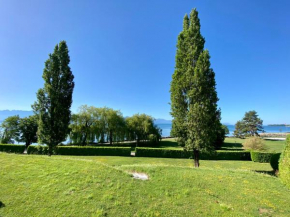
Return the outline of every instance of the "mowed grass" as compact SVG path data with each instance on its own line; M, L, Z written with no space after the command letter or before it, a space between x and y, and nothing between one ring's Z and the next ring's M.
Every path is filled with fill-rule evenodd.
M290 216L290 190L285 187L277 177L261 173L271 171L269 164L256 163L249 161L201 161L201 167L197 169L193 168L192 160L186 159L169 159L125 157L103 157L59 156L16 155L12 154L0 153L0 200L5 206L0 209L0 216ZM133 171L142 172L149 175L149 180L145 181L133 179L129 173Z
M242 142L243 144L245 141L245 139L234 138L232 137L226 137L222 149L233 149L242 150L243 148ZM267 151L272 152L282 152L284 148L285 144L285 141L276 141L264 140ZM175 138L168 138L166 139L162 139L162 140L159 144L158 148L175 149L182 149L182 147L178 146L178 145Z

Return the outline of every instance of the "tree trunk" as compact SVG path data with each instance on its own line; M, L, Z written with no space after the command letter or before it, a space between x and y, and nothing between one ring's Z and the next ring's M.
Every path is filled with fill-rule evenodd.
M113 134L111 129L109 136L110 144L111 146L112 144L112 138L113 140L112 136L113 137L112 133Z
M52 154L52 145L50 144L51 145L47 145L49 146L48 149L48 156L50 157Z
M199 166L199 150L194 149L194 164L195 168L198 168Z

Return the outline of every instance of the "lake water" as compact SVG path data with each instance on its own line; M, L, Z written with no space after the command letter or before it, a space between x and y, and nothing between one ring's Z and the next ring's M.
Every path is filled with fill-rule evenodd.
M264 126L264 129L266 133L283 133L290 132L290 127L282 126ZM167 137L170 136L170 132L172 127L172 124L155 124L162 129L162 135L163 137ZM233 136L233 133L235 129L235 125L227 125L228 128L230 132L227 136Z

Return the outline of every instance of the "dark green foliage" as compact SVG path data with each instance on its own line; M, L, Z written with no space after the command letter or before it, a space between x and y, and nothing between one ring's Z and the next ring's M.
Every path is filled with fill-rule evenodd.
M194 68L200 54L203 50L205 41L200 32L200 21L198 17L198 13L196 9L191 11L189 18L186 14L183 21L183 28L182 32L178 35L177 48L175 62L175 70L172 79L170 88L171 98L171 115L173 116L172 127L172 136L177 137L180 146L185 146L187 139L187 126L188 106L189 108L188 99L188 93L191 88L192 78L194 74Z
M0 144L0 152L16 153L18 153L22 154L23 153L25 149L25 145L21 145L7 144Z
M38 117L35 115L24 118L21 118L19 122L19 127L18 125L19 133L19 137L18 141L23 142L26 144L26 148L27 147L33 143L37 142L37 137L38 121Z
M208 51L203 49L205 41L200 32L200 21L198 17L198 11L195 9L190 12L190 18L186 15L183 22L183 31L179 34L178 39L176 55L176 61L175 70L173 75L170 89L171 95L171 115L173 116L172 129L172 136L177 137L179 145L194 153L195 165L197 168L199 165L199 152L211 152L221 147L225 135L220 122L220 111L217 107L217 103L218 99L216 91L215 73L210 66L210 56Z
M43 155L47 155L48 153L49 146L48 148L48 146L44 146L39 145L35 146L29 146L27 150L27 154L34 154Z
M283 183L289 187L290 189L290 135L287 136L286 145L283 152L282 153L279 162L279 175Z
M272 155L270 162L270 164L274 171L277 171L279 168L279 161L281 153L276 153Z
M253 111L246 112L245 115L242 120L237 122L235 126L235 130L234 133L235 137L242 138L244 138L250 136L259 136L258 132L263 132L263 120L261 120L258 116L257 112L253 110Z
M273 156L277 155L277 153L265 152L263 152L251 151L251 160L255 162L266 163L270 163L271 159ZM280 154L279 152L278 154Z
M191 158L193 157L193 153L188 151L172 149L146 148L136 148L136 151L135 156L138 157L148 157L169 158ZM219 151L208 154L204 153L200 154L200 159L205 160L251 160L250 157L250 152L246 151Z
M49 55L49 59L45 63L45 67L43 72L44 88L38 90L37 95L37 102L32 106L35 112L39 117L38 137L39 143L49 145L49 155L51 155L54 147L63 141L65 141L69 133L69 129L68 127L70 122L71 114L70 108L72 103L72 95L74 87L74 83L73 81L74 77L69 66L70 60L68 48L65 41L61 41L58 46L56 45L53 53Z
M90 147L86 146L82 147L74 146L60 146L56 149L57 154L62 155L73 155L92 156L130 156L131 154L131 148L129 147Z
M217 150L221 149L222 146L224 142L226 134L229 134L229 130L227 126L221 124L217 124L218 127L216 140L214 144L215 149Z

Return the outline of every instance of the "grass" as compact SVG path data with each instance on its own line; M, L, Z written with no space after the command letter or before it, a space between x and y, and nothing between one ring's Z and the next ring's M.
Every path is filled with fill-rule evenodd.
M290 216L290 209L288 202L290 198L290 190L283 185L278 178L262 173L271 171L269 164L257 163L249 161L201 161L201 167L197 169L193 168L192 160L186 159L169 159L122 157L107 157L55 156L21 155L0 153L0 200L4 205L0 210L0 216ZM143 172L149 175L149 181L134 180L130 175L131 171Z
M228 149L233 150L237 149L238 150L242 150L243 148L242 143L246 140L244 139L235 138L231 138L227 137L229 138L225 138L224 145L223 143L222 149ZM282 152L285 145L285 141L276 141L264 140L267 151L272 152ZM177 145L176 139L172 138L167 138L169 139L163 139L158 147L158 148L175 149L181 149L183 148Z

